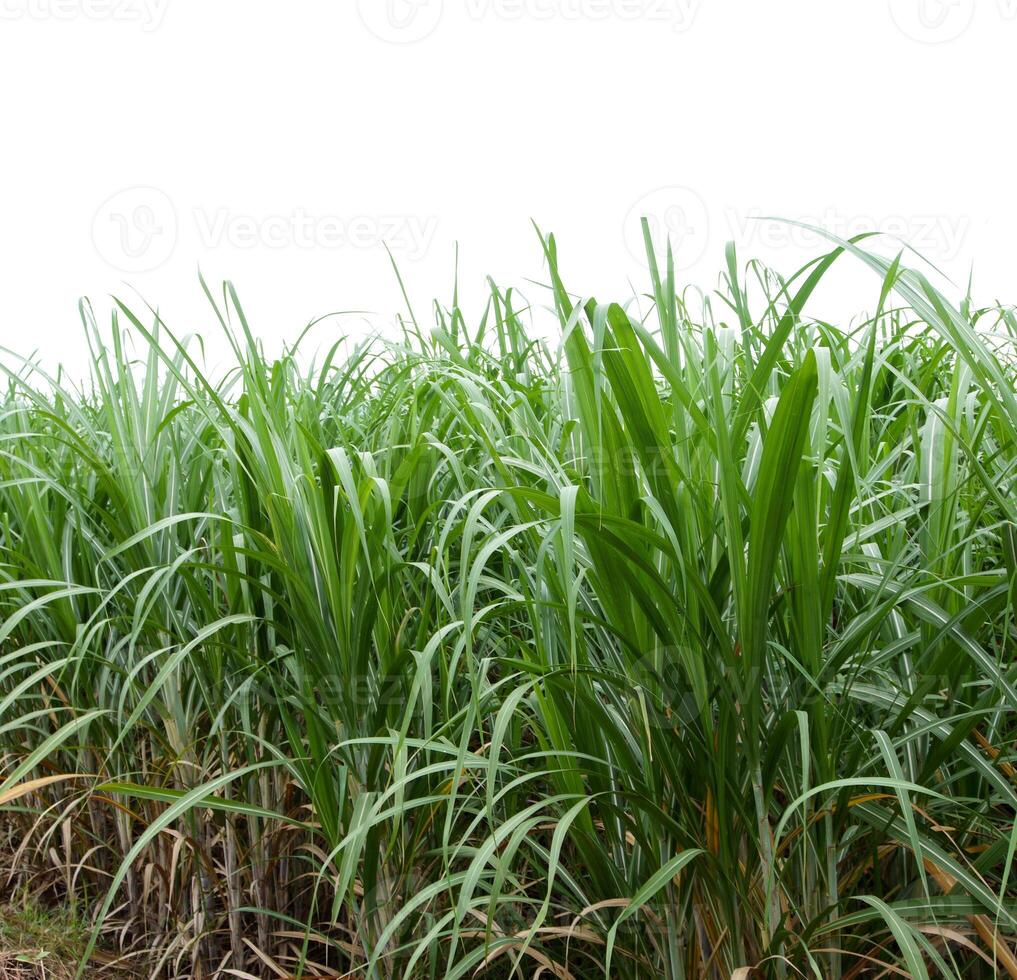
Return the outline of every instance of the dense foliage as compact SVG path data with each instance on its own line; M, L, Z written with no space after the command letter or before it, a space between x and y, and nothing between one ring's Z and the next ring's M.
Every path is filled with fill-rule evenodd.
M235 349L236 367L215 380L157 316L118 305L110 333L82 306L93 354L90 382L82 391L6 354L8 385L0 416L0 810L6 882L94 921L93 941L162 976L597 977L864 976L1017 976L1015 566L1017 507L1017 321L1008 309L952 305L920 274L870 252L871 242L841 243L787 280L731 253L718 291L681 295L667 257L650 261L650 291L623 305L574 296L560 281L553 238L546 238L547 302L560 320L560 345L537 342L517 294L494 287L480 323L436 305L433 327L408 315L403 343L338 344L312 365L294 351L267 361L230 286L209 299ZM809 319L805 303L834 263L863 262L874 271L870 311L847 327Z

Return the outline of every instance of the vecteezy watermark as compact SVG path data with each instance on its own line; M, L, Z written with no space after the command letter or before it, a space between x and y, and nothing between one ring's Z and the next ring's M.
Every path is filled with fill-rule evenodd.
M318 214L299 208L283 214L250 214L223 207L194 207L185 226L199 248L270 249L370 249L384 246L411 262L425 257L437 232L437 217L401 214L362 214L352 215ZM169 259L183 232L171 197L157 188L138 186L113 194L94 214L91 232L96 251L109 265L126 273L151 272Z
M360 19L368 30L381 40L393 43L410 43L422 40L434 32L442 18L444 0L357 0L357 8Z
M156 30L162 25L170 0L0 0L0 20L72 21L79 20L118 22L136 24L144 31L149 32Z
M952 262L962 254L971 226L971 216L945 213L925 213L877 215L847 214L832 206L814 214L774 215L759 208L744 209L709 207L698 191L684 185L663 186L641 196L629 209L623 221L623 236L628 253L641 265L647 264L646 239L642 225L645 218L651 247L658 265L662 267L670 246L676 270L687 272L699 263L711 242L733 241L739 248L768 251L787 249L814 251L834 247L830 237L845 240L864 234L880 235L896 247L908 246L932 262Z
M464 0L468 14L473 21L487 19L579 22L584 21L644 21L670 25L674 29L680 31L688 30L693 24L702 0Z
M952 261L960 255L971 224L970 217L962 215L926 214L870 216L866 215L848 216L831 207L820 214L799 217L796 221L779 220L765 216L758 208L745 211L728 209L724 215L728 237L747 247L759 247L771 250L785 248L815 249L831 245L830 240L814 229L819 228L841 239L851 239L860 234L874 233L898 240L933 260Z
M669 26L676 31L686 31L692 27L702 0L454 0L462 4L467 18L474 22L494 20L507 21L561 22L600 21L627 22L644 21ZM437 28L445 13L444 0L357 0L357 8L361 19L369 31L382 40L397 43L410 43L429 37Z
M206 248L216 248L225 244L240 249L263 247L274 249L297 248L306 249L373 248L385 245L412 261L423 258L432 243L438 224L437 218L398 214L341 216L313 214L303 209L296 209L286 214L262 215L238 214L224 207L213 210L195 209L194 218L200 244Z
M973 22L976 12L976 0L888 0L891 18L902 33L913 40L927 44L937 44L954 40L966 32ZM984 5L978 10L979 16L987 9L995 8L995 12L1001 19L1012 21L1017 18L1017 0L984 0Z
M116 192L100 206L93 217L91 233L93 242L98 253L110 266L125 272L134 273L151 271L164 263L171 256L177 241L178 228L177 215L172 201L166 193L154 187L139 186Z
M643 195L630 208L623 221L623 234L627 249L636 261L643 263L647 257L642 221L646 219L655 256L664 257L670 243L676 270L686 270L695 265L704 255L710 239L710 214L704 199L694 190L685 186L673 185L658 188Z

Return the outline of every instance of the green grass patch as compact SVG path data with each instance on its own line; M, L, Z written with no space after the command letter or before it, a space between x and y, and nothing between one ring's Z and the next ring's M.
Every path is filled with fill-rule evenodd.
M733 254L713 293L683 291L669 255L649 256L646 289L620 302L571 291L561 279L554 238L542 238L548 277L529 297L494 286L479 317L440 302L427 321L407 312L400 342L336 342L267 359L232 287L206 293L235 355L229 370L211 376L198 347L148 311L117 304L109 328L81 306L93 358L83 386L7 354L0 424L0 799L10 881L87 912L88 940L145 963L160 976L567 977L1017 976L1015 577L1017 573L1017 325L1012 308L949 300L920 273L856 240L784 276ZM809 316L812 293L843 263L863 263L874 275L854 321L834 324ZM544 343L532 320L556 317L559 338Z

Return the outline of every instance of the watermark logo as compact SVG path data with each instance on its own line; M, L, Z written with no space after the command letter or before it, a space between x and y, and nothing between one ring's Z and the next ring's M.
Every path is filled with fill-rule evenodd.
M641 263L646 262L646 249L641 219L646 218L655 255L663 258L670 242L676 270L686 270L694 266L705 254L710 239L710 222L709 211L703 198L689 187L676 185L658 188L644 195L632 205L624 219L623 232L627 249L634 259Z
M728 236L744 247L774 250L788 248L811 250L831 246L830 240L815 229L819 228L845 241L863 234L877 234L911 247L924 256L939 261L952 261L960 256L971 225L969 216L938 214L885 215L846 215L831 207L819 214L801 216L797 222L778 220L765 216L758 208L745 211L726 210L725 223Z
M487 21L578 22L610 22L620 23L642 21L670 27L674 31L682 32L692 28L702 0L462 0L464 13L470 22L478 23ZM411 43L428 37L437 29L445 11L442 0L357 0L358 13L366 28L381 40L394 43Z
M970 26L974 16L975 0L889 0L890 15L902 33L913 40L927 44L936 44L954 40L962 35Z
M94 214L91 232L96 251L110 266L128 273L150 272L166 262L183 236L200 249L303 249L307 250L372 249L385 247L407 261L423 260L433 243L438 227L437 217L405 214L355 214L315 213L299 207L286 213L262 214L243 212L225 206L192 208L188 219L182 211L180 223L172 199L163 191L153 187L138 186L113 194Z
M441 20L443 13L443 0L357 0L357 8L360 19L368 30L378 38L386 42L405 44L422 40L434 32Z
M644 21L670 25L675 31L685 31L692 27L702 0L465 0L467 12L471 19L477 21L488 19L546 21L560 20L565 22L600 21L633 22Z
M314 214L301 208L284 214L256 215L236 213L226 207L212 210L195 209L193 215L200 245L209 250L226 245L239 249L262 248L277 249L336 249L346 247L368 249L385 246L412 261L422 259L430 249L438 224L437 217L396 214L340 216L329 214Z
M170 0L0 0L0 20L62 21L85 20L137 24L145 33L157 30L163 22Z
M833 206L811 214L776 216L759 208L709 208L702 196L690 187L676 185L659 188L641 196L626 213L623 228L625 244L632 257L642 265L648 261L642 219L646 220L653 254L662 269L670 245L676 271L689 271L701 261L711 241L733 241L740 248L765 252L788 250L811 252L832 247L831 237L848 241L862 235L881 236L863 244L866 249L884 241L896 248L906 246L932 262L951 262L961 258L973 223L969 215L940 213L881 214L848 214Z
M93 242L98 253L108 264L124 272L135 273L152 271L170 258L176 244L178 229L177 216L173 203L166 193L154 187L138 186L121 191L108 198L95 213L91 230Z
M617 683L619 693L624 692L629 700L630 709L634 714L636 724L651 730L680 731L691 725L695 725L701 714L688 683L681 651L676 647L669 646L653 651L649 651L627 662Z

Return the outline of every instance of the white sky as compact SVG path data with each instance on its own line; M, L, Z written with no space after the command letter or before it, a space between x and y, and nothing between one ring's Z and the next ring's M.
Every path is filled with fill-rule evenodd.
M347 321L347 333L388 325L403 306L380 239L389 240L419 313L433 297L450 298L456 241L460 246L460 280L468 308L479 314L486 274L544 300L525 279L543 279L541 253L529 219L557 233L568 287L601 298L626 299L642 271L633 243L640 212L671 228L687 280L709 287L716 281L726 240L790 273L821 247L752 216L772 215L823 223L841 234L875 226L908 237L962 287L973 265L976 299L1017 300L1013 65L1017 42L1017 0L778 0L291 0L0 0L0 277L0 344L82 373L84 347L75 304L82 293L108 311L110 294L148 299L178 332L206 331L214 350L220 349L196 276L234 280L255 330L272 350L315 316L339 309L372 311ZM861 272L841 277L812 310L828 317L874 305L879 284Z

